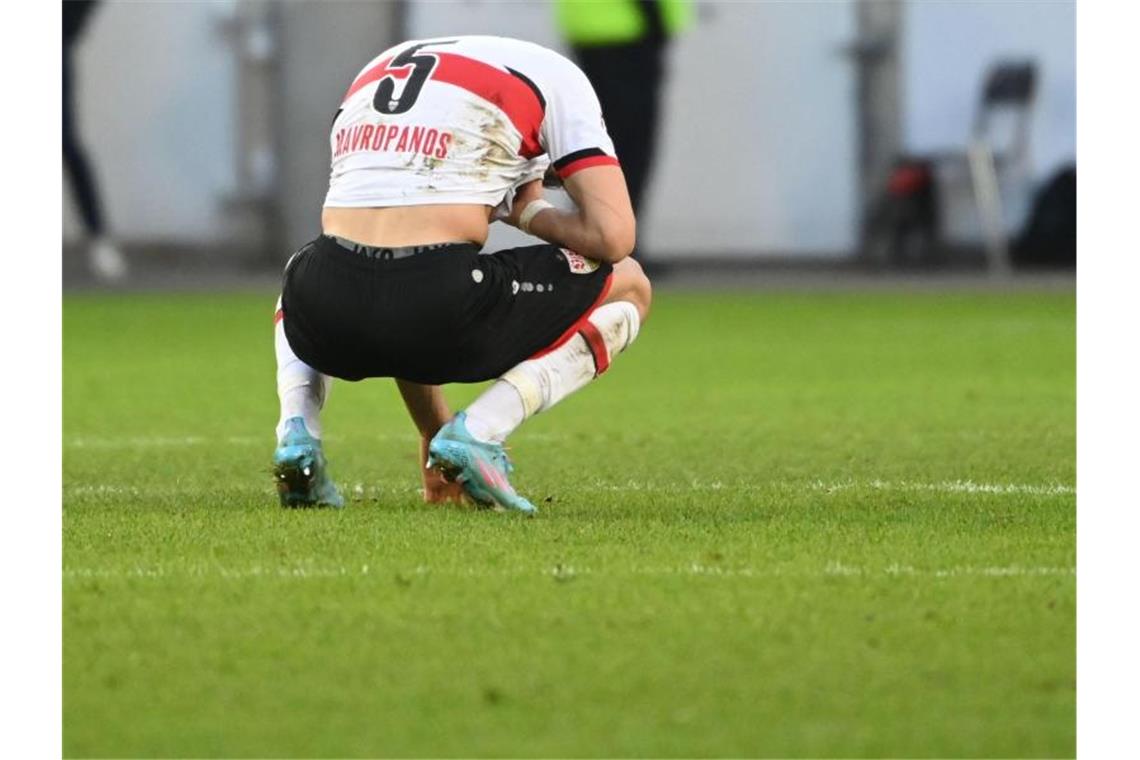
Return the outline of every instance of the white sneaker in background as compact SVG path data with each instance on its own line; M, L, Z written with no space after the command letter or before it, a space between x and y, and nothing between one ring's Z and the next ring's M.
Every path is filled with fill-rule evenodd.
M90 242L89 251L89 264L97 279L108 282L122 281L126 276L128 271L126 259L120 249L113 243L105 238L98 238Z

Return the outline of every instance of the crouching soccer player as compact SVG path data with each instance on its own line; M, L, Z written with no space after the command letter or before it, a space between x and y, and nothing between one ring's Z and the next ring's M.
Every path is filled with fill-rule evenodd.
M281 408L273 470L283 506L344 505L322 452L320 414L333 377L354 381L372 377L393 377L420 435L425 500L459 500L465 494L481 505L535 512L534 506L512 488L504 440L529 417L549 408L607 370L614 357L632 343L648 313L652 288L638 264L628 257L635 243L635 222L626 185L593 90L582 72L566 58L541 46L507 38L464 36L402 43L379 55L352 82L331 127L331 182L322 213L323 234L300 249L287 263L276 319L277 384ZM488 253L480 253L492 221L505 222L550 243ZM496 379L483 395L453 418L438 386ZM551 165L577 207L561 211L543 199L542 176Z

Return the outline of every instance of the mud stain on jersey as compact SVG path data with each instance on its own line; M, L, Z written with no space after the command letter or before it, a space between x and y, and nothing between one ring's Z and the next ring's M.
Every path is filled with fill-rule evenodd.
M515 149L518 137L508 117L500 111L480 101L470 100L465 103L454 138L457 146L465 149L464 153L470 157L470 162L460 172L478 181L485 182L494 174L511 174L521 160Z
M414 172L419 176L436 178L441 170L448 174L447 180L439 183L433 181L423 189L427 192L443 192L456 186L500 184L505 191L525 167L527 161L516 153L520 138L509 118L491 104L473 100L464 102L449 121L453 142L445 158L439 158L432 154L413 154L402 162L403 168Z

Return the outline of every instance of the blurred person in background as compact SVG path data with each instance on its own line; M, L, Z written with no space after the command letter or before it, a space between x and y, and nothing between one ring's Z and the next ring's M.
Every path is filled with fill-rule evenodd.
M670 39L691 22L692 0L558 0L557 16L563 35L572 47L575 59L592 84L601 104L605 120L624 170L635 213L639 214L655 151L661 88L665 75L665 56Z
M93 0L66 0L62 6L62 127L63 159L87 236L89 265L96 277L108 281L120 280L127 275L127 265L122 253L108 238L98 189L91 165L79 137L75 123L73 64L73 50L97 3Z

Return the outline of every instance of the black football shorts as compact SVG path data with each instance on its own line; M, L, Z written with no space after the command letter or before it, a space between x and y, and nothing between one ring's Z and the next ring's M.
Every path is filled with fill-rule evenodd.
M324 374L351 381L372 377L393 377L424 384L483 381L498 377L514 366L572 337L578 323L606 298L612 278L612 265L593 261L552 245L542 244L482 254L474 243L395 248L365 246L323 235L300 249L285 266L281 309L285 336L299 359Z

